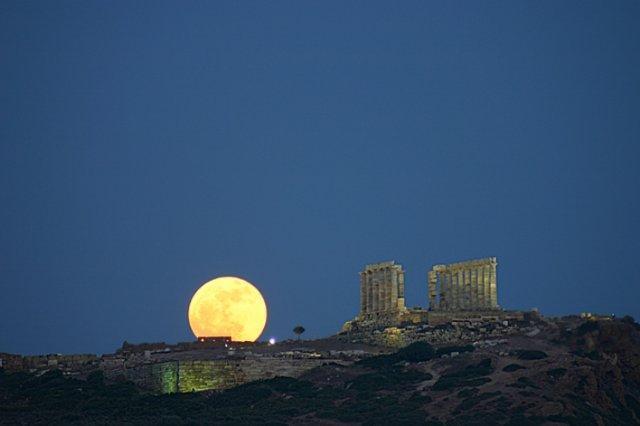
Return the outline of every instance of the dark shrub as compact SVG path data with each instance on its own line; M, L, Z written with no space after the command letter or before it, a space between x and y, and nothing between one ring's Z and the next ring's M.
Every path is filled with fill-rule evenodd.
M590 320L583 323L576 329L576 333L579 335L583 335L585 334L599 329L599 323L596 321L592 321Z
M421 362L430 360L434 358L435 352L433 347L429 343L422 341L417 341L399 350L396 354L396 356L399 360L411 362Z
M478 394L479 390L478 388L466 388L458 392L457 396L460 398L468 398L477 394Z
M402 361L411 362L421 362L433 359L435 355L435 350L429 343L422 341L417 341L401 349L395 353L386 355L380 355L362 359L362 360L356 362L356 364L371 368L385 368Z
M513 372L521 369L525 369L527 368L523 366L518 364L513 363L504 367L503 370L505 372Z
M537 360L547 358L548 356L545 352L537 350L520 350L516 352L518 354L517 358L521 360Z
M457 408L456 411L462 411L467 410L473 407L480 402L484 400L492 398L501 394L500 390L495 392L487 393L480 394L463 400Z
M99 370L98 370L91 373L87 376L87 383L99 387L104 385L104 375L103 371Z
M362 359L356 362L355 364L371 368L376 368L376 369L388 367L398 362L396 354L391 354L387 355L382 355L374 356Z
M591 351L587 352L583 350L579 349L580 350L572 351L571 353L577 356L581 357L590 358L588 359L599 361L597 360L602 360L602 358L601 354L597 351Z
M550 377L554 379L558 379L562 377L566 374L567 370L566 368L557 368L549 370L548 369L547 373Z
M620 321L624 323L635 325L636 324L635 320L632 316L628 315L623 316Z
M405 401L405 405L410 404L420 404L429 403L433 400L431 396L427 395L423 395L418 392L414 392L410 398L406 400Z
M359 376L352 381L351 389L363 392L370 392L383 389L390 390L399 387L404 387L405 385L432 379L431 374L413 370L404 371L384 370L379 371Z
M519 377L515 383L507 385L509 387L521 388L522 389L528 387L530 387L536 389L540 389L530 378L526 377Z
M226 390L226 391L216 395L212 399L217 406L221 407L242 405L241 406L254 404L267 398L272 395L272 391L265 381L256 381Z
M487 377L483 377L493 372L493 369L491 365L491 359L487 358L482 360L477 364L468 365L463 369L443 375L435 384L432 389L435 390L441 390L452 389L460 387L475 387L491 381L491 379Z

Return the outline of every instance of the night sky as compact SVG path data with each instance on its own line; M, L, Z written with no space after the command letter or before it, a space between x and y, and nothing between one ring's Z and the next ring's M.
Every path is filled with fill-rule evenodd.
M499 303L509 309L539 308L544 315L588 312L640 315L640 1L507 1L367 2L283 2L3 1L0 5L0 352L33 353L112 352L124 342L192 340L185 313L192 293L204 282L219 275L236 275L252 281L263 293L270 311L264 338L291 338L294 325L303 324L308 338L333 334L359 311L359 272L366 263L394 259L405 266L407 306L426 306L426 271L434 264L497 255Z

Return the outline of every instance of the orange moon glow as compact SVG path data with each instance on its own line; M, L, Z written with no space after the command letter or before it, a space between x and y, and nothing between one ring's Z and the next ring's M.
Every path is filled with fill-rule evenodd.
M215 337L230 336L233 341L256 341L261 334L265 326L267 317L267 309L265 301L258 289L245 280L235 277L220 277L206 283L200 287L192 297L188 310L188 316L191 329L196 337Z

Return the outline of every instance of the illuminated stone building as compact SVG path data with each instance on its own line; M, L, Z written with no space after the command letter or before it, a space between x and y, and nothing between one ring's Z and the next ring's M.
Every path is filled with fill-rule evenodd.
M404 272L401 265L395 263L395 261L388 261L379 263L366 265L364 269L360 274L360 311L359 318L362 320L374 320L397 316L398 313L406 311L404 293Z
M357 317L343 326L343 330L347 331L355 327L373 328L399 325L403 323L418 323L427 321L427 311L422 309L411 309L406 307L404 291L405 287L403 266L393 261L386 261L381 263L368 264L360 273L360 311Z
M444 265L435 265L428 273L428 283L429 311L468 311L491 310L499 309L497 301L497 261L495 256L483 259L473 260Z
M349 331L359 328L379 328L409 324L437 324L463 321L492 321L505 317L505 312L499 308L497 296L497 261L495 257L486 258L448 264L436 264L428 273L427 289L429 305L429 309L414 308L410 309L405 306L405 288L404 271L401 265L393 261L368 264L360 273L360 311L357 317L343 326L343 331Z

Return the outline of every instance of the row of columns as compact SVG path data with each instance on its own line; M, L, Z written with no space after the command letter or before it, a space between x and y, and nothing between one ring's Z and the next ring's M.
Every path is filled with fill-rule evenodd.
M496 271L497 263L495 258L490 258L485 262L472 261L467 264L441 265L436 266L428 275L428 286L430 310L468 310L497 309L497 282Z
M404 272L399 265L391 264L388 266L367 268L360 273L360 310L361 314L365 314L377 312L394 311L400 310L404 305Z

